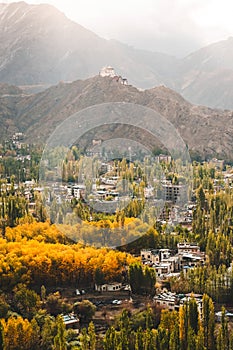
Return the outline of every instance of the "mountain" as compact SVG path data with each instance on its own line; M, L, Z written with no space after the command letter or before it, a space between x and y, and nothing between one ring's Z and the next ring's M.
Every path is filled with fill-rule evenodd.
M220 108L233 109L233 37L231 37L226 40L210 45L199 50L184 58L179 66L178 73L179 71L179 78L177 79L176 88L182 95L193 103L205 105Z
M9 4L0 4L0 35L1 39L0 54L0 81L17 85L43 85L47 88L49 84L55 84L62 80L67 81L72 81L96 75L103 66L111 64L119 74L127 75L132 84L143 87L157 85L165 82L174 63L174 58L163 54L149 53L131 48L116 41L102 39L92 32L73 22L51 5L42 4L38 5L29 5L24 2L18 2Z
M192 103L209 106L214 108L233 109L233 38L207 46L181 59L176 58L165 54L140 50L134 48L113 40L105 40L89 30L70 20L53 6L44 4L36 5L30 5L24 2L18 2L9 4L0 4L0 35L1 39L0 52L0 82L21 86L25 91L38 92L61 81L73 81L79 79L85 79L91 76L95 76L103 66L110 65L114 67L117 74L127 77L130 84L144 89L160 85L164 85L174 89Z
M216 156L233 160L232 156L233 144L233 112L192 105L176 92L164 86L157 87L142 91L132 86L123 85L109 77L104 77L97 76L84 80L80 80L70 83L61 83L37 94L25 95L21 89L4 86L5 93L0 96L0 111L1 133L2 138L12 133L12 131L20 131L25 133L26 137L29 142L37 143L45 142L57 125L74 113L92 105L108 102L129 102L149 107L157 111L173 123L192 152L200 154L204 157L211 156ZM95 131L93 138L104 137L104 133L101 131Z

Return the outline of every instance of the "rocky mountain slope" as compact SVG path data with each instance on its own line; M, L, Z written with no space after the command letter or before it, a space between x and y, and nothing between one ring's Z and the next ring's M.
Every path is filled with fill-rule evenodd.
M70 20L63 14L55 8L49 5L29 5L24 2L19 2L8 4L0 4L0 81L16 85L24 85L24 90L30 84L30 91L37 91L61 81L72 81L96 75L103 66L112 65L117 73L128 78L131 84L140 88L149 88L160 85L165 85L179 92L187 99L193 103L210 106L216 108L233 109L233 38L210 45L182 59L178 59L168 55L138 50L113 40L106 40Z
M80 80L70 83L61 83L37 94L25 95L20 89L2 85L0 89L4 92L0 95L0 108L1 136L3 138L15 131L20 131L24 132L29 142L45 142L59 123L74 113L89 106L106 102L129 102L146 106L152 108L160 113L173 123L191 150L205 156L214 156L223 157L226 159L232 159L233 143L233 112L192 105L177 93L166 87L162 86L142 91L132 86L125 86L108 77L103 78L98 76L84 80Z
M182 95L193 103L194 103L229 109L233 109L233 36L225 40L205 47L197 51L183 59L178 69L179 75L179 79L177 79L176 89L179 90Z
M103 66L111 64L115 67L118 73L129 77L132 84L145 87L162 83L164 79L159 72L168 74L168 67L174 65L174 59L167 55L152 53L148 53L128 47L115 41L102 39L92 32L73 22L54 7L46 4L36 5L29 5L23 2L8 4L0 4L0 35L1 39L0 54L0 81L16 85L55 84L61 80L72 81L96 75Z

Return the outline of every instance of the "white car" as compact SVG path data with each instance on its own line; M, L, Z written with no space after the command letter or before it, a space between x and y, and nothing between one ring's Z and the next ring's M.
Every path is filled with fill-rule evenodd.
M120 301L116 299L117 300L113 300L112 303L112 304L116 304Z

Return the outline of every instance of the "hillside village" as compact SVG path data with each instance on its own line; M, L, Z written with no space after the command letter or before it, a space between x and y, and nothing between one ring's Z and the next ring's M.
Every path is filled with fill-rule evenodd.
M138 201L147 201L153 206L162 200L164 207L157 218L157 223L161 229L161 237L166 236L168 231L171 237L177 237L176 227L185 231L187 236L192 233L198 202L194 191L182 210L179 207L179 201L186 189L183 181L177 181L165 174L158 177L148 177L145 183L139 168L143 163L143 159L134 164L136 156L131 150L125 160L113 159L105 152L101 151L102 140L92 139L92 146L88 148L85 157L88 164L94 160L95 174L87 179L85 171L81 172L76 178L71 176L65 169L64 174L68 174L69 180L55 181L49 186L41 184L36 177L31 176L30 164L35 157L30 145L24 142L24 134L16 133L2 146L0 162L2 166L9 164L5 169L6 181L2 181L1 188L2 193L13 193L19 197L23 196L27 203L28 213L38 220L45 220L41 207L40 197L45 195L46 205L55 208L54 214L59 206L75 203L89 206L92 210L88 214L85 219L89 223L93 223L93 214L95 210L102 215L116 215L120 202L135 200L136 189L141 189L136 196ZM127 276L129 272L129 267L124 267L123 278L106 281L97 281L85 285L77 284L75 288L60 288L64 299L74 305L88 300L96 309L93 319L97 335L106 332L108 325L125 309L131 309L133 313L144 312L147 303L161 314L162 310L178 311L193 300L195 300L201 318L203 313L203 293L182 291L182 288L175 292L172 288L172 282L190 278L190 274L198 269L208 268L210 258L197 242L186 239L180 241L172 248L152 248L147 244L141 245L141 249L134 254L134 258L141 263L144 271L148 268L153 271L156 279L155 289L149 297L146 290L139 295L133 291L134 288ZM232 167L224 164L222 160L214 158L203 164L201 169L209 169L212 177L212 193L217 196L219 192L226 193L233 188L233 174ZM78 335L82 331L82 322L80 316L75 312L64 312L62 316L63 322L67 330L74 330ZM146 160L147 167L151 164L156 167L165 169L172 166L172 160L169 155L160 153L151 157L143 155ZM132 189L130 180L127 185L122 180L122 166L127 171L131 169L135 174L133 180L136 187ZM215 322L221 322L222 313L220 309L220 304L216 302L215 309ZM224 280L227 284L231 283L232 264L227 268ZM1 219L1 227L2 237L6 237L7 227L6 220ZM229 323L233 320L232 308L228 307L225 314ZM11 171L15 171L14 164L19 167L13 180ZM69 154L70 163L74 167L75 161ZM117 246L110 246L116 252ZM208 191L204 190L204 194L208 195Z
M59 5L60 11L48 4L28 4L23 1L10 0L0 5L0 233L0 350L233 350L233 80L233 37L212 44L207 41L232 31L232 4L195 2L174 1L168 10L167 3L160 1L153 10L153 3L129 4L73 3ZM91 21L91 28L100 26L98 35L82 26ZM119 37L110 39L112 28ZM84 24L74 23L78 15ZM73 21L65 16L72 11ZM95 27L92 22L98 17Z
M0 190L1 216L0 223L2 248L7 244L17 250L2 255L2 279L9 279L3 288L17 280L17 270L4 276L4 267L8 268L13 258L18 267L23 263L21 271L29 271L30 285L23 286L22 293L37 293L29 288L41 289L41 300L38 305L62 321L65 334L72 333L77 342L82 341L85 327L91 320L98 341L108 336L109 327L115 327L116 320L127 312L128 317L137 324L137 318L152 312L155 327L168 315L180 315L194 303L197 309L199 323L206 319L206 304L211 305L211 316L217 330L222 324L222 319L231 329L233 319L232 292L232 254L230 242L232 221L231 216L232 208L222 210L232 204L230 194L233 188L233 167L219 159L211 158L202 164L194 162L193 183L195 190L190 187L188 200L181 206L183 196L187 190L185 178L172 171L174 163L170 156L161 152L151 155L139 153L128 147L122 160L117 152L109 154L107 149L102 149L103 141L95 137L84 153L75 146L67 152L67 159L63 164L62 172L49 170L46 184L38 181L41 152L25 142L23 133L16 133L1 146L0 163L2 174ZM24 249L28 249L28 254L36 254L39 263L35 266L32 260L25 258ZM65 236L57 228L65 223L69 231ZM21 311L12 299L7 299L13 310ZM75 212L64 215L62 210L73 206ZM149 208L143 211L144 217L140 217L142 208L147 202ZM206 238L206 228L213 230L218 239L210 232ZM156 221L150 211L157 209ZM84 310L90 310L90 316L86 319ZM44 205L50 209L48 218ZM108 254L106 261L101 260ZM51 251L54 255L50 260Z

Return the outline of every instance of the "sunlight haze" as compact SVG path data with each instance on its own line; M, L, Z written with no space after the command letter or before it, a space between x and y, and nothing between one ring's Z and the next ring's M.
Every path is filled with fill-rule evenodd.
M233 3L228 0L224 0L220 2L216 0L206 0L205 2L198 0L191 0L187 1L183 0L159 0L155 1L151 0L140 1L122 0L115 2L110 2L106 0L94 1L96 0L60 1L49 0L44 2L51 4L61 11L65 13L67 17L87 28L104 38L118 40L134 47L154 51L159 51L178 56L186 55L195 50L201 47L217 41L224 40L233 35L233 23L232 19L233 7ZM35 5L41 3L41 1L33 0L27 2ZM10 3L15 1L4 1Z

